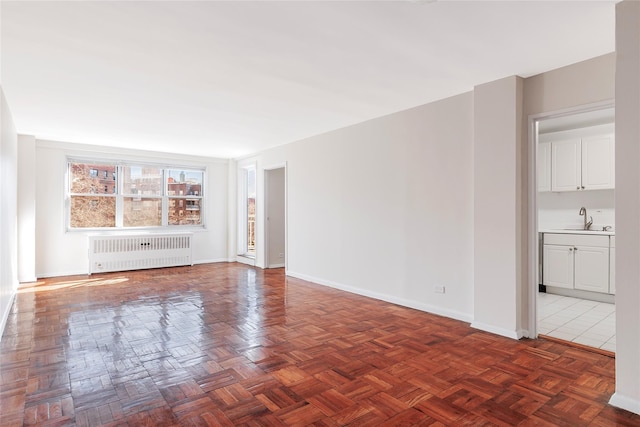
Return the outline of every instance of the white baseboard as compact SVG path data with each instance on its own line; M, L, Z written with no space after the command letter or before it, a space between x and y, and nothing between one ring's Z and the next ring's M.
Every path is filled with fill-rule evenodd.
M640 414L640 400L636 399L626 396L619 394L621 393L615 392L610 399L609 404L616 407L632 412L636 414Z
M65 271L52 273L52 272L39 273L38 272L37 277L42 278L49 278L53 277L70 276L83 275L88 276L88 269L89 268L81 270Z
M549 286L546 287L546 293L553 294L595 301L613 304L615 301L615 295L596 292L592 292L573 289L567 289Z
M10 313L16 296L18 291L14 290L9 297L8 301L7 306L2 308L4 312L1 319L0 320L0 342L1 340L4 332L8 319Z
M280 268L285 267L285 264L283 263L279 263L277 264L273 264L268 266L267 268Z
M252 266L255 266L256 264L255 258L246 257L244 256L238 255L236 258L236 262L242 263L245 264Z
M67 276L84 275L88 275L88 270L87 269L83 270L66 271L51 273L52 272L39 273L37 277L40 278L47 278ZM212 259L200 260L194 261L194 265L199 264L215 263L224 262L234 262L237 260L234 258L231 259L227 258L220 258L218 259ZM37 282L37 279L32 280ZM118 273L117 271L112 273Z
M422 303L390 295L364 289L354 287L300 273L295 272L288 270L286 275L329 287L364 296L388 302L402 306L462 321L467 323L472 320L472 316L466 313L461 312L440 307L429 304Z
M474 321L471 323L471 327L476 329L513 339L518 340L528 335L528 331L522 330L512 330L499 327L481 322Z
M204 264L215 263L225 263L234 262L237 260L234 258L220 258L218 259L212 259L200 260L194 261L194 265Z

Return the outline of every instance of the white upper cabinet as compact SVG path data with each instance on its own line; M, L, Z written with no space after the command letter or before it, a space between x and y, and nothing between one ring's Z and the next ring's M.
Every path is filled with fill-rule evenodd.
M552 191L575 191L581 189L581 141L580 138L556 141L551 142L552 164Z
M547 192L551 191L551 142L542 142L538 144L537 159L537 168L538 190L540 192Z
M602 136L587 137L582 139L582 189L607 189L615 187L615 145L613 135L604 135Z
M610 128L594 127L542 135L538 147L537 167L538 179L538 191L551 191L555 192L609 189L615 188L615 140L613 132Z

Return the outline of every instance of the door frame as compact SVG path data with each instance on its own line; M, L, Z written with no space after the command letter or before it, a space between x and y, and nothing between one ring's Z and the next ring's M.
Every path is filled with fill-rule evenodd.
M269 215L268 208L269 193L268 188L269 172L279 169L284 169L284 232L285 254L284 261L285 275L288 267L288 212L288 176L287 161L281 163L270 165L263 168L263 196L264 204L263 227L263 236L264 268L270 268L269 253L269 234L268 219Z
M539 271L539 262L538 215L537 157L538 139L538 125L540 121L610 108L615 108L615 102L612 98L608 100L571 107L554 111L534 114L528 116L528 181L528 283L528 326L529 338L534 339L538 337L538 311L537 302L538 286L540 282Z

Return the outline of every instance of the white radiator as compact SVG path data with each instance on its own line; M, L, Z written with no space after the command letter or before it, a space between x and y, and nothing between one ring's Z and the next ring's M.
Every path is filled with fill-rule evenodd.
M192 233L173 233L169 234L110 235L89 235L89 273L131 270L178 266L193 265L192 248Z

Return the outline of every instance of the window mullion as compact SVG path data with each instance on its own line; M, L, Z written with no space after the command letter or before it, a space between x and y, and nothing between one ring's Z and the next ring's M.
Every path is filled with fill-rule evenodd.
M161 216L162 226L164 227L168 226L168 186L167 181L168 183L167 169L162 169L162 218Z
M117 170L116 181L116 228L122 228L124 224L124 210L123 187L123 168L120 164L116 169Z

